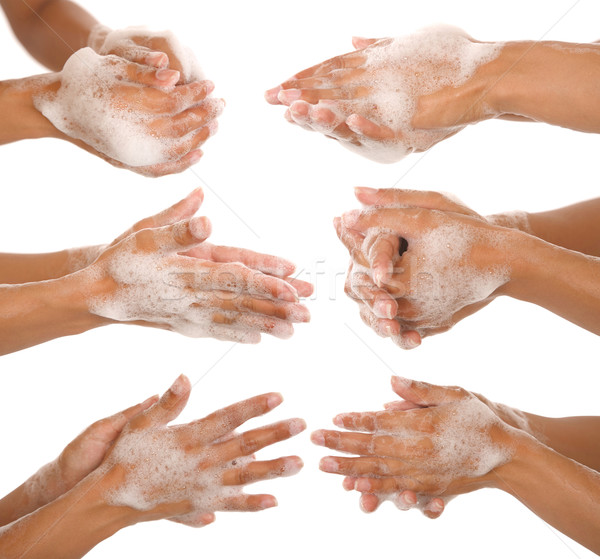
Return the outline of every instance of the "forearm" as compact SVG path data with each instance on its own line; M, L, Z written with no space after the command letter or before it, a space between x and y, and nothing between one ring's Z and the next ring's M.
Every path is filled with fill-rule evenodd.
M524 42L507 42L499 56L489 67L493 70L488 77L487 96L496 115L516 115L539 121L587 132L600 132L600 45L551 42Z
M518 229L531 234L552 244L593 256L600 256L600 198L597 198L550 211L536 213L514 212L508 212L487 217L491 222L497 225Z
M56 71L61 70L65 62L75 51L86 46L90 32L98 23L96 19L80 6L67 0L30 0L26 3L19 0L0 0L15 34L31 55L47 67Z
M82 333L88 330L111 322L89 313L87 301L90 296L95 296L91 292L92 282L82 282L79 275L73 274L60 279L26 284L0 286L0 355L10 353L60 337Z
M0 253L0 284L16 284L36 282L59 278L82 269L92 263L100 253L102 246L93 246L70 249L53 253L33 254L18 254Z
M575 417L551 418L525 413L528 425L528 431L539 440L557 452L600 473L600 417Z
M42 95L56 90L60 84L58 75L50 74L15 80L8 80L0 82L0 145L24 139L35 139L45 137L65 138L35 107L33 100L34 95Z
M507 246L506 258L511 270L511 279L498 293L539 305L564 318L596 334L600 334L600 258L589 256L552 245L535 237L521 233L516 233L517 242L511 246Z
M113 474L109 472L107 476L93 474L89 476L69 492L32 513L0 529L0 556L9 558L16 557L26 559L73 559L82 557L97 544L123 528L134 523L138 520L132 510L125 507L116 507L108 505L105 500L106 486L110 484L110 478Z
M597 553L600 553L600 474L556 452L532 438L525 435L516 439L516 450L510 462L496 469L493 484L511 494L544 520L568 536Z

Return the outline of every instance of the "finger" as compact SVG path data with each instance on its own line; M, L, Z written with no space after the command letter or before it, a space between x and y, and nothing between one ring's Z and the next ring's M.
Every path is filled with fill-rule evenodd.
M193 150L196 150L218 131L218 123L215 119L209 122L207 126L201 128L197 131L191 133L186 136L175 141L174 145L169 148L169 155L172 159L179 160L188 153Z
M413 239L421 234L423 227L422 221L428 217L431 210L416 208L381 207L374 210L354 210L344 213L341 218L343 227L358 233L366 233L369 228L381 228L390 230L406 238L409 243Z
M257 495L246 495L242 494L226 499L223 505L220 506L220 510L226 511L255 512L278 506L277 505L277 501L274 496L265 494Z
M288 339L292 336L294 331L292 325L289 321L283 320L273 317L269 317L241 312L229 311L223 312L215 312L212 316L212 321L217 324L222 324L245 331L256 331L274 336L281 339Z
M315 76L325 76L333 71L342 69L357 68L363 65L366 59L365 54L355 53L349 53L343 55L334 57L311 67L301 71L282 84L282 88L286 88L288 82L292 80L304 79Z
M369 139L379 141L385 141L398 140L395 132L389 127L377 124L358 114L351 114L345 121L346 124L351 131L360 137L363 136Z
M376 511L381 503L380 499L376 495L370 494L362 494L359 502L361 508L364 512L369 513Z
M425 407L436 406L446 403L459 401L468 397L468 392L459 387L455 387L439 386L420 381L417 381L397 376L392 376L392 389L403 399Z
M321 459L319 467L324 472L337 474L354 477L372 477L401 476L406 473L406 464L400 460L387 458L373 457L364 457L352 458L328 456Z
M445 503L442 498L436 497L428 502L422 510L424 515L431 519L437 519L443 512L445 508Z
M247 431L229 440L214 445L213 447L216 452L226 460L231 460L238 457L251 455L261 449L296 435L303 431L306 427L306 423L302 419L297 418L289 420L281 421L268 426Z
M138 248L146 252L152 252L157 250L166 251L179 251L190 248L204 241L210 235L211 229L210 221L205 217L198 217L187 220L183 220L173 224L151 229L144 229L135 233L135 241Z
M280 302L254 298L249 296L243 295L231 297L231 293L225 292L222 293L216 292L216 294L210 294L206 299L206 305L210 308L219 307L225 311L238 311L242 313L251 313L273 317L295 323L304 323L310 321L310 313L304 305L293 303L285 303ZM230 323L226 321L222 323Z
M369 412L356 412L339 414L334 417L333 422L336 426L351 430L366 432L374 432L378 431L393 432L402 424L403 418L403 412L394 410L385 411Z
M157 120L152 124L151 128L158 131L161 135L169 137L178 138L183 137L203 127L207 126L222 113L224 106L222 99L208 99L200 104L187 109L176 115Z
M299 297L304 298L309 297L313 294L314 286L310 283L296 278L290 277L284 277L283 279L291 285L297 292Z
M362 252L362 248L364 239L365 238L363 234L355 231L344 226L342 218L335 217L333 222L336 233L341 241L348 250L351 258L358 264L364 267L369 267L369 264Z
M155 69L144 65L126 61L116 56L111 56L106 58L107 62L115 69L117 78L124 79L137 84L153 87L158 87L169 88L175 86L181 76L178 71L166 68Z
M158 115L172 116L177 114L204 101L209 94L214 90L215 84L208 80L204 80L182 85L178 85L167 92L160 89L153 88L147 88L142 91L141 102L148 111ZM139 88L129 88L125 85L122 89L123 93L135 96L139 96L140 93Z
M222 481L223 485L228 486L233 486L245 485L256 482L282 477L288 477L296 474L303 468L303 462L298 456L291 456L268 461L259 461L253 462L244 467L228 470L223 474Z
M371 45L378 41L379 39L366 38L362 37L358 37L354 36L356 37L352 37L352 44L354 48L358 50L366 48Z
M117 44L106 53L120 57L124 59L142 65L146 65L161 68L167 67L169 63L169 59L166 53L157 51L144 46L138 45L131 40L127 40Z
M186 261L180 263L193 273L193 282L190 287L199 290L218 290L242 294L246 294L260 298L277 299L294 303L299 301L298 293L292 285L280 278L264 274L257 270L253 270L240 263L216 263L209 261L201 261L200 273L198 273L198 262L194 259L188 257Z
M424 407L419 405L412 402L401 400L399 401L395 401L383 404L385 409L391 411L408 411L414 409L418 409Z
M366 255L371 269L374 283L381 288L391 277L394 271L394 264L400 256L400 237L396 234L378 229L374 229L365 239L363 251ZM386 316L386 318L392 318L396 313L391 316ZM397 308L393 310L397 311Z
M311 433L311 441L315 444L336 450L352 454L365 455L382 455L376 451L375 446L377 436L369 434L355 433L342 433L337 431L323 430L319 430Z
M197 431L210 434L210 440L216 440L226 435L250 419L255 417L262 416L281 404L283 400L281 394L272 392L260 395L241 401L216 411L202 419L194 423Z
M399 336L401 333L401 327L396 320L384 319L378 318L369 308L366 304L359 303L359 310L360 316L364 323L369 327L377 334L382 337L390 337Z
M216 518L214 513L206 513L202 512L200 513L192 513L184 515L179 517L173 517L168 519L171 521L192 527L203 527L214 522Z
M149 426L160 426L165 425L176 418L184 408L189 398L191 390L191 384L188 378L184 375L180 375L171 386L156 403L147 410L137 416L131 421L130 425L133 430L137 430L145 428Z
M467 207L460 201L452 198L448 195L440 192L399 189L378 189L363 187L355 187L355 195L358 200L365 205L383 206L404 206L419 207L459 213L472 216L478 216L478 214Z
M191 218L199 209L203 201L203 189L197 188L181 200L170 207L154 215L139 221L134 225L130 231L133 232L143 229L160 227L176 223L176 222Z
M369 90L367 87L359 86L354 87L349 86L345 87L333 87L325 89L282 89L278 94L278 100L283 104L288 106L295 102L300 100L305 101L311 104L315 104L322 100L351 100L368 96Z
M225 246L217 246L207 243L203 244L191 250L187 255L190 256L224 263L231 262L236 262L241 263L250 268L258 270L266 274L282 277L290 276L295 270L295 265L290 261L283 258L271 255L258 253L247 249Z
M213 323L207 333L206 327L203 318L199 331L197 324L191 324L189 331L182 332L185 336L200 338L210 337L218 340L246 344L258 344L261 340L261 336L260 332L253 330L244 330Z

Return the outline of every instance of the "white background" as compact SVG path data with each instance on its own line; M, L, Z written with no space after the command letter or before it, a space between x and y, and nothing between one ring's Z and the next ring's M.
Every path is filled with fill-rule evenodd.
M220 95L228 100L218 135L204 146L205 158L190 172L154 180L116 169L69 144L53 140L29 141L2 147L1 250L39 252L110 241L137 220L170 205L199 185L206 184L203 213L212 218L214 241L279 254L297 262L303 278L316 282L316 293L309 302L313 323L299 326L292 340L265 339L258 347L191 339L162 331L118 325L59 340L0 359L0 417L3 455L0 493L6 493L59 452L87 424L166 389L178 374L185 372L196 385L182 420L191 420L224 405L266 391L281 390L287 401L265 421L297 415L307 419L308 432L258 455L268 457L299 453L307 466L297 477L265 483L250 490L275 493L281 506L258 514L218 514L216 523L199 531L165 521L128 528L90 552L89 557L190 557L250 555L254 557L363 556L534 557L561 558L588 557L592 554L553 530L508 495L489 490L455 499L439 521L430 521L416 511L400 512L388 503L372 516L359 511L357 494L343 492L340 478L317 471L322 450L309 443L308 431L330 425L332 416L341 411L376 409L393 397L388 383L392 372L442 384L457 384L528 411L548 415L597 414L598 338L538 307L504 298L412 352L405 352L366 329L342 288L347 255L331 227L332 217L356 206L352 185L438 189L452 192L483 214L512 209L543 210L598 196L598 137L535 124L488 122L466 130L423 155L413 155L390 167L367 161L323 138L293 127L282 119L283 109L265 104L262 92L300 69L351 48L350 36L397 36L435 22L456 24L481 40L552 39L584 42L599 39L600 4L595 0L501 1L403 1L191 2L184 0L129 2L87 0L86 7L111 28L144 23L155 29L171 28L193 48ZM43 71L19 46L2 20L3 78L29 75ZM554 488L548 486L548 499L561 500Z

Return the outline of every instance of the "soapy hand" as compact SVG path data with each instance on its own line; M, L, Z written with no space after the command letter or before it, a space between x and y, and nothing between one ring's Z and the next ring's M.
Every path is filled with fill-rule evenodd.
M223 99L208 98L214 87L212 82L194 77L200 74L192 63L176 63L180 70L164 67L167 55L158 64L158 68L130 61L114 55L101 56L88 47L73 54L67 61L55 82L49 83L33 96L35 107L56 127L57 135L101 157L116 166L126 168L147 176L158 176L183 171L202 157L200 146L217 131L217 118L224 108ZM184 72L195 79L184 81Z
M306 426L302 419L285 420L238 434L234 430L250 419L267 413L282 402L281 394L271 393L254 397L219 410L204 418L185 424L168 426L181 412L187 403L191 389L190 381L182 374L155 405L133 418L126 426L98 471L106 479L115 480L106 494L107 501L117 506L127 506L143 512L147 519L166 518L192 526L203 526L214 521L216 511L257 511L276 506L276 499L271 495L249 495L243 492L243 486L255 482L296 474L304 465L299 457L291 456L265 461L257 461L253 454L265 447L287 439L303 431Z
M353 39L356 51L330 59L300 72L278 86L265 92L268 103L287 105L286 119L307 129L321 132L360 154L376 161L388 163L397 161L413 151L423 151L460 130L467 124L489 117L489 109L481 99L456 95L457 88L470 80L481 66L496 58L502 45L477 42L460 29L444 26L424 29L410 36L391 39Z
M323 471L347 476L343 484L345 489L360 491L362 509L372 513L384 500L392 500L401 511L417 506L430 518L437 518L443 511L447 498L483 487L496 468L510 460L512 453L510 443L511 426L503 422L480 397L461 388L437 386L398 377L392 377L392 388L403 400L386 405L386 411L340 414L334 418L334 423L352 432L319 430L312 434L312 441L316 444L360 456L351 458L329 456L322 459L320 467Z
M90 312L108 320L169 329L193 337L209 337L246 343L258 343L261 333L268 333L281 338L289 338L293 333L293 322L309 322L310 316L305 306L298 303L300 297L311 295L312 285L288 277L294 272L294 265L285 259L237 248L212 245L204 242L210 233L210 223L206 217L193 217L202 202L203 192L199 189L169 209L139 222L109 245L91 265L77 273L87 287Z
M380 335L390 337L402 347L409 349L420 344L422 337L446 331L459 321L485 306L502 291L502 287L510 281L509 237L508 230L494 225L459 202L439 193L402 190L357 188L356 196L367 208L348 212L334 222L339 238L349 250L352 260L346 283L346 292L359 303L362 319Z

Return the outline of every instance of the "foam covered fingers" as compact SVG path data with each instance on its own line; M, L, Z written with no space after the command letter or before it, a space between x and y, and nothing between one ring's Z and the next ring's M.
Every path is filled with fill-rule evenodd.
M177 222L173 224L151 229L143 229L135 234L135 244L138 249L148 252L163 251L167 252L172 251L183 251L192 247L204 241L210 235L211 229L210 221L205 217L199 217Z
M400 258L400 238L397 234L376 228L368 231L363 244L363 253L367 255L374 283L379 287L383 287L393 274L395 262ZM393 318L396 313L391 316L387 316L387 318Z
M135 431L152 427L164 426L175 419L185 407L189 398L191 390L191 384L188 378L184 375L180 375L158 401L152 405L149 409L133 418L129 425L131 430Z
M415 403L420 406L438 406L447 403L460 401L469 397L469 393L465 390L459 387L449 387L433 385L425 382L412 380L397 376L393 376L391 380L392 390L404 400Z
M223 474L223 485L245 485L261 481L290 476L297 474L303 468L303 462L298 456L291 456L267 461L256 461L242 467L228 470Z
M244 456L249 456L261 449L265 447L290 438L305 430L306 424L303 419L297 418L278 422L268 426L247 431L228 440L214 445L215 449L224 460L230 460Z

